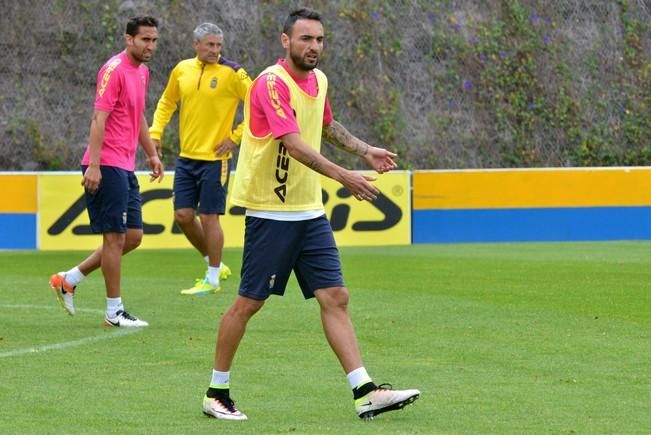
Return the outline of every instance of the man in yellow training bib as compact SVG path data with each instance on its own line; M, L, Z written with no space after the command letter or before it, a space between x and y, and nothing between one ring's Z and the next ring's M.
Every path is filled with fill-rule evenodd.
M379 192L370 182L375 178L339 167L320 154L322 137L339 147L359 156L380 174L395 168L394 153L370 145L353 136L333 118L327 98L327 77L316 68L323 48L324 33L320 13L309 9L300 9L290 13L280 38L287 55L256 78L245 100L243 137L233 186L232 203L246 208L245 236L241 282L238 296L222 318L219 328L212 379L203 401L203 413L225 420L246 420L247 416L237 409L230 395L229 379L232 362L249 320L272 294L283 295L290 274L293 270L305 298L316 298L320 307L325 335L347 376L352 391L357 415L365 419L384 412L403 408L419 397L419 390L393 390L386 384L378 386L374 383L363 365L354 330L348 314L349 292L344 286L339 255L330 225L325 215L320 184L320 174L336 179L359 200L374 201Z

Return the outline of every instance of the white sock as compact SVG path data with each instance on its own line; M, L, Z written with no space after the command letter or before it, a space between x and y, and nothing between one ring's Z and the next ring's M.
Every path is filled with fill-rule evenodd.
M76 266L65 273L65 279L70 285L74 287L78 285L85 277L82 272L81 272L77 266Z
M213 267L209 266L208 269L208 279L211 284L215 286L219 286L219 281L220 267Z
M106 297L107 305L106 314L107 318L112 318L116 317L117 312L124 309L121 297L114 298L110 298Z
M208 256L204 256L203 258L207 265L209 265L209 258ZM220 268L224 266L223 262L220 262L220 266L219 266Z
M352 390L353 389L360 386L368 382L372 382L372 380L368 374L364 366L356 369L352 371L346 375Z
M214 369L212 371L212 376L210 386L212 388L220 388L222 389L229 388L229 383L230 371L224 372L218 371Z

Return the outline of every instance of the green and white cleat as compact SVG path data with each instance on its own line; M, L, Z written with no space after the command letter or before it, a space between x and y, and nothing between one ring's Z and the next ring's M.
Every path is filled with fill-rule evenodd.
M206 295L212 293L218 293L222 290L220 286L215 286L209 282L207 278L197 279L194 286L192 288L181 290L181 294L186 295Z
M401 409L417 400L420 395L420 391L416 389L402 390L393 390L390 384L382 384L364 396L355 401L357 415L364 420L371 420L377 415L389 411Z
M232 274L231 269L226 265L222 263L219 276L220 280L225 280L229 278Z

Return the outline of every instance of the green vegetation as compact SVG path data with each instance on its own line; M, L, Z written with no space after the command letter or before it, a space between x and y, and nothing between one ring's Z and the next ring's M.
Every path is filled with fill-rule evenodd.
M251 323L235 362L231 383L234 399L251 420L242 423L211 420L201 415L200 400L210 379L215 331L219 318L236 293L242 251L226 249L225 260L235 272L219 296L184 298L177 291L203 272L201 259L191 250L137 251L125 257L123 286L126 307L152 324L147 329L125 335L102 327L104 303L102 275L95 274L80 285L76 299L78 316L66 317L47 287L47 274L70 266L85 255L81 252L0 252L4 287L0 295L0 361L1 385L0 432L7 433L330 433L641 433L651 426L648 410L650 369L651 295L648 290L651 246L648 242L589 243L433 245L341 249L347 285L351 290L351 315L356 327L367 368L377 381L422 389L422 398L403 411L381 415L368 424L356 418L347 381L323 338L316 301L304 301L293 280L284 298L272 298ZM42 349L57 344L61 348Z
M476 142L485 165L505 167L646 165L651 164L651 121L648 116L651 107L649 93L651 64L642 41L648 41L651 25L632 14L629 2L622 0L617 2L622 35L619 51L611 51L610 61L605 55L607 49L607 33L620 33L620 28L604 27L593 35L594 45L587 62L588 67L579 64L584 48L578 40L581 31L588 32L598 26L587 13L560 17L558 11L547 9L538 11L526 2L519 0L503 0L485 16L473 16L460 8L451 8L448 1L435 2L438 14L433 38L434 58L445 67L437 78L435 91L442 101L448 103L450 111L433 120L437 129L443 132L442 141ZM471 111L471 117L480 125L475 129L450 128L457 110ZM616 63L610 72L606 62ZM622 57L620 62L613 62L612 56ZM558 20L563 20L564 28L559 30ZM465 94L458 95L461 87Z
M651 28L650 9L637 0L605 2L535 2L527 0L489 0L480 3L445 0L413 0L398 2L387 0L312 0L306 4L323 12L326 33L325 50L320 66L331 80L328 91L335 117L363 140L397 151L402 169L509 167L651 165ZM44 5L24 2L6 10L7 26L0 26L8 57L22 59L0 70L0 117L9 120L0 129L0 170L38 169L43 170L76 169L86 142L97 70L108 57L123 48L123 25L128 16L145 12L161 18L159 48L149 64L151 76L147 107L149 121L172 68L181 59L193 56L190 34L198 19L218 22L226 34L225 56L241 63L252 77L283 54L278 39L287 12L299 4L292 0L248 2L225 0L208 9L194 3L170 0L155 3L109 0L101 2L57 0ZM164 136L167 169L173 169L179 134L174 120ZM325 147L324 153L335 162L358 169L366 168L360 159ZM20 148L12 146L17 136L21 137ZM27 33L20 24L29 22Z

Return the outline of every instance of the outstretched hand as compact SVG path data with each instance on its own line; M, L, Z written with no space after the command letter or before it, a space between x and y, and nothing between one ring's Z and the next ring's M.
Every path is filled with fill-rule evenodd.
M369 146L367 152L362 157L370 167L380 174L386 173L393 169L397 168L397 165L393 159L398 155L385 149L372 146Z
M375 177L367 175L354 171L346 170L345 174L341 182L351 193L354 197L360 201L366 200L370 202L376 199L380 192L375 186L370 183L372 181L376 181Z

